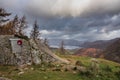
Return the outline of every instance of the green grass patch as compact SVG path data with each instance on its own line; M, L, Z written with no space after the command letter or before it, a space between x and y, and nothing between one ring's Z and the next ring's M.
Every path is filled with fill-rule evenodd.
M42 71L32 71L28 73L25 73L24 75L16 76L15 76L11 79L16 80L81 80L80 76L77 75L69 72L59 72L53 71L55 72L51 71L44 72Z
M47 66L49 65L43 66L41 68L41 65L37 65L29 66L29 68L24 74L20 75L18 75L19 70L16 70L16 67L12 66L0 66L0 74L5 76L6 77L11 78L13 80L120 80L120 64L118 63L117 63L110 61L102 59L97 59L99 62L99 71L97 73L93 70L91 68L91 59L93 58L88 57L84 57L69 55L58 55L61 57L69 60L73 62L70 63L73 64L75 63L71 63L74 62L78 61L82 62L82 63L87 70L83 72L80 72L76 73L73 71L53 71L52 72L51 67ZM29 69L31 68L34 68L34 70Z

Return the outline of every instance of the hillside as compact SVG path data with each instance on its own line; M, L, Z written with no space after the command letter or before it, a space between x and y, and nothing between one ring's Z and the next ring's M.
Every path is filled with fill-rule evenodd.
M81 48L92 48L101 49L105 49L105 48L113 43L119 39L120 38L114 38L116 39L106 40L99 40L91 42L87 41L88 42L84 41L86 42L82 41L80 41L69 39L48 39L48 42L50 46L55 48L59 48L62 41L64 41L64 45L66 48L69 47L68 49L71 48L71 50L73 46L73 49L78 48L76 49Z
M71 63L72 65L67 65L68 68L71 68L69 67L74 65L76 61L80 61L82 66L82 72L80 69L80 71L75 70L75 67L74 69L68 69L68 71L66 67L65 71L63 67L62 69L62 64L60 65L56 65L55 69L56 68L58 70L53 71L54 67L50 66L46 65L47 66L42 67L39 65L29 66L25 69L26 71L25 73L18 75L18 71L19 72L16 68L17 67L11 66L0 66L0 76L3 76L9 78L13 80L120 80L120 64L110 61L102 59L96 59L96 61L100 62L98 63L99 69L98 67L98 72L96 72L96 68L95 66L93 67L92 65L93 61L92 61L93 59L89 57L83 57L68 55L61 55L61 57L71 60ZM94 68L93 70L91 69Z
M83 56L95 57L99 57L97 56L102 53L102 50L93 48L84 48L77 50L74 54L74 55Z
M87 55L94 56L96 56L96 54L90 54L95 52L95 53L99 52L99 49L90 48L81 50L79 51L85 54L82 55L85 55L84 57L67 54L64 55L59 53L57 54L55 54L46 46L39 40L34 41L30 39L28 41L21 38L19 39L23 40L23 51L24 55L19 54L20 58L21 56L22 61L27 62L32 57L27 53L31 52L33 57L34 62L39 62L39 59L42 63L40 64L30 65L27 63L26 65L25 63L19 66L11 65L5 64L7 65L0 65L0 79L6 78L6 80L7 80L7 78L14 80L102 80L120 80L120 76L119 78L120 72L120 64L110 61L102 59L97 59L89 57L85 56ZM1 48L4 48L0 50L9 49L10 49L9 52L5 52L6 55L2 54L0 55L4 56L5 60L4 62L6 62L7 59L10 64L12 60L13 62L13 58L15 62L17 61L15 57L11 58L12 57L10 56L14 54L11 51L11 46L9 43L9 38L16 38L13 36L2 36L1 39ZM0 59L1 63L3 59ZM11 55L7 55L7 54L11 54ZM6 45L7 44L9 45ZM5 47L2 47L3 46Z
M106 59L111 60L117 62L119 62L120 64L120 39L119 39L105 49L104 54L102 54Z
M85 43L81 44L81 47L87 48L91 48L104 49L108 46L110 45L119 39L120 38L114 38L116 39L106 40L99 40L91 42L83 42Z
M104 58L112 61L119 62L120 64L120 38L115 38L115 39L104 41L98 41L92 42L84 43L84 47L88 47L89 48L84 48L80 49L74 53L75 55L82 56L97 57Z

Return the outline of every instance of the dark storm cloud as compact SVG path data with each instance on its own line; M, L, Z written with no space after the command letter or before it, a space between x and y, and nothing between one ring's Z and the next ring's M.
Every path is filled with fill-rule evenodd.
M46 24L48 23L43 24L43 27L41 26L42 29L47 30L50 32L50 31L55 30L56 32L58 31L62 33L58 34L55 34L55 33L52 35L56 35L57 39L59 37L67 39L71 39L72 37L72 39L83 40L92 40L107 39L111 39L117 37L119 37L120 27L120 14L115 14L113 15L109 14L111 15L107 14L109 15L105 15L98 17L94 16L88 17L81 18L83 17L72 18L66 19L67 18L58 19L60 18L56 19L56 18L50 21L47 21L50 23ZM50 34L44 34L49 36L46 37L52 36L50 35L52 34L48 35Z
M40 29L43 37L50 38L61 38L68 39L87 40L92 40L105 39L109 39L117 37L120 37L119 35L120 31L120 0L10 0L12 1L6 0L0 0L0 7L3 7L8 9L9 10L13 11L13 14L27 13L28 15L33 16L31 19L29 16L29 20L35 19L33 17L37 17L39 21Z

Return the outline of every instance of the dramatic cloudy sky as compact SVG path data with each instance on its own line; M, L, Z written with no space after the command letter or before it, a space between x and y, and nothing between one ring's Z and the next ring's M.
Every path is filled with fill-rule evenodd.
M25 14L32 16L37 17L40 26L41 34L42 32L42 37L48 38L61 39L68 39L85 40L91 40L89 41L96 40L101 40L112 39L118 37L120 37L120 0L0 0L0 7L2 7L13 13L13 15L18 14L20 15ZM33 18L34 17L29 17L29 20L32 20Z

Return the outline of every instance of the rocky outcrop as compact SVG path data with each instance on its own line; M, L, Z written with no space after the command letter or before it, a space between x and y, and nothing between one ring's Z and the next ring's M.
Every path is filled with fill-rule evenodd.
M20 53L13 53L12 51L11 42L10 44L10 39L13 38L15 39L16 37L13 36L15 35L0 35L0 64L5 65L10 65L23 64L27 63L31 61L31 56L30 51L31 53L29 42L23 39L20 39L23 41L22 52Z
M49 57L44 60L51 61L56 61L61 63L65 63L69 64L69 61L65 59L61 58L53 53L47 46L39 41L37 41L36 44L38 44L38 48L42 50L40 51L43 51L46 55L47 56ZM43 59L44 59L44 58L43 57Z
M17 38L12 35L0 35L0 40L1 38L0 45L0 64L11 65L15 65L30 64L34 63L37 64L41 64L43 62L48 62L46 63L54 62L69 63L68 61L59 57L53 53L51 51L48 47L43 44L40 40L36 40L30 39L29 40L21 39L23 42L22 48L22 52L20 53L13 53L12 50L11 45L9 39L12 38Z
M15 36L11 35L5 35L7 36L3 35L0 35L0 64L14 64L12 60L13 58L14 60L13 55L11 52L11 46L9 40L9 38L13 38Z
M55 58L54 58L50 55L46 53L47 52L42 49L46 47L44 46L39 42L39 44L37 44L34 40L30 39L29 41L31 48L31 54L32 62L34 62L36 64L41 64L43 62L49 62L47 63L52 62L56 61L55 60ZM40 46L39 47L39 45L40 45Z

